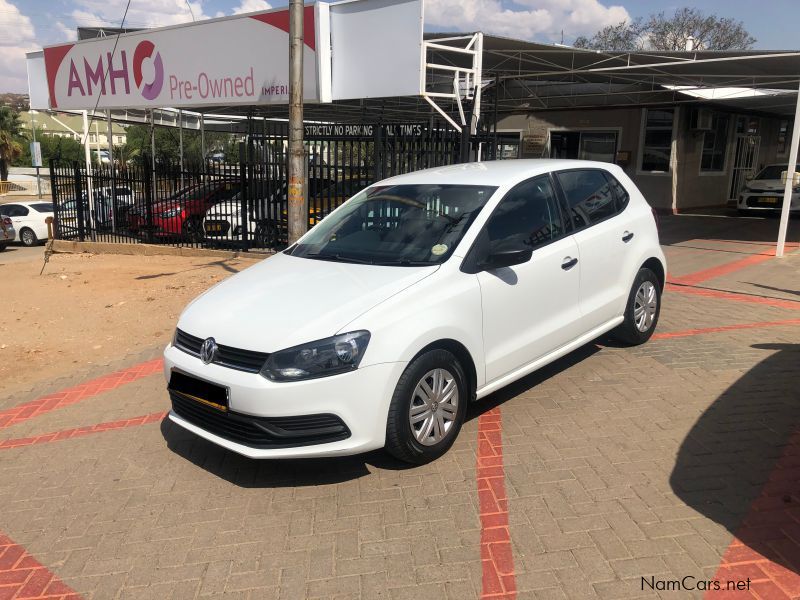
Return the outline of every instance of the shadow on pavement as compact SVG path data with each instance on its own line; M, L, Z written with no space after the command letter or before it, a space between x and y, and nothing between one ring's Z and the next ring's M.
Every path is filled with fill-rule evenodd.
M169 449L182 458L211 473L237 486L251 488L300 487L340 483L369 475L371 467L384 470L405 470L417 467L397 460L381 450L348 457L334 457L307 459L287 459L253 460L224 449L185 430L165 418L161 424L160 429ZM469 406L465 420L470 421L589 357L602 349L597 344L590 343L528 376Z
M800 425L800 379L797 374L800 363L800 344L763 344L752 347L775 351L733 384L702 414L680 446L670 483L674 493L690 507L724 527L748 547L774 562L800 573L800 539L792 542L799 524L788 515L800 512L799 444L789 444Z
M773 216L750 218L740 218L734 209L719 209L713 214L688 214L660 216L659 221L659 235L662 244L667 246L697 239L706 240L729 240L745 242L758 242L774 244L778 236L779 219ZM798 220L796 217L790 220L787 241L797 241L798 229ZM767 249L758 247L753 251L764 251Z

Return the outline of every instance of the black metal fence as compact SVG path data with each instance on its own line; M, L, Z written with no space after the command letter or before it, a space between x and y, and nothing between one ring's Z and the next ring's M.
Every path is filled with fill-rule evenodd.
M180 166L143 156L123 166L102 165L87 173L84 163L51 163L52 194L55 207L55 238L108 242L151 243L212 248L257 249L279 249L285 245L288 237L287 177L288 123L265 121L263 131L250 133L240 145L239 162L222 161ZM354 194L374 182L397 174L466 161L472 144L477 152L477 140L466 140L455 131L416 123L397 125L306 125L308 219L311 227Z

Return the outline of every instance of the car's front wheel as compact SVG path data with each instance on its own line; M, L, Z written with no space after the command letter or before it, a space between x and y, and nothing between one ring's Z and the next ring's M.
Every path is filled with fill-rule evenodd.
M630 291L623 322L613 333L615 337L621 341L631 345L638 345L646 342L652 335L657 325L660 313L661 301L661 284L659 279L653 271L647 268L642 268L638 272Z
M401 376L396 387L389 409L386 436L386 451L402 461L417 464L427 463L441 456L452 446L464 421L469 394L463 369L454 355L447 351L436 349L425 353L411 362Z

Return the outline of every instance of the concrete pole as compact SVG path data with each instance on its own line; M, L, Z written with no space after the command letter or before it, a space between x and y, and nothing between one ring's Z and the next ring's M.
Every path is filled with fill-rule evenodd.
M200 123L201 145L201 161L205 162L206 158L205 137L204 116L202 113L200 116Z
M179 131L179 155L180 177L180 189L184 189L184 152L183 129L183 116L182 109L178 109Z
M307 230L308 216L305 199L304 188L305 154L303 143L303 61L304 9L303 0L289 0L289 29L290 43L289 88L290 101L289 106L288 217L288 241L290 245L296 242Z
M113 127L111 115L111 110L106 110L107 130L107 135L109 158L109 164L111 172L111 201L112 209L111 213L112 223L112 231L116 232L116 212L117 207L116 194L116 175L114 159L113 142Z
M798 147L800 143L800 85L799 85L793 129L791 141L789 161L788 166L779 229L776 251L776 257L783 257L785 247L794 181L794 177L798 156Z
M89 140L89 131L88 110L83 110L83 134L85 155L87 187L86 188L89 207L90 217L89 221L92 241L96 241L96 232L97 216L95 210L93 187L92 167ZM82 198L77 198L76 202L82 202Z
M36 132L35 110L30 109L31 124L32 134L32 140L35 145L37 143ZM41 199L42 197L41 185L40 172L40 168L38 165L35 167L36 171L37 188L38 198Z

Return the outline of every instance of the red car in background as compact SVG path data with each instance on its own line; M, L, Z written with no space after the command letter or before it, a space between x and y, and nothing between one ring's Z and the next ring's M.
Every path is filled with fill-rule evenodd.
M202 224L206 211L213 205L233 198L240 191L240 182L231 180L222 180L186 187L166 199L155 202L152 206L152 235L157 238L180 238L197 243L203 239L204 233ZM142 204L130 211L130 230L135 233L147 233L147 208Z

